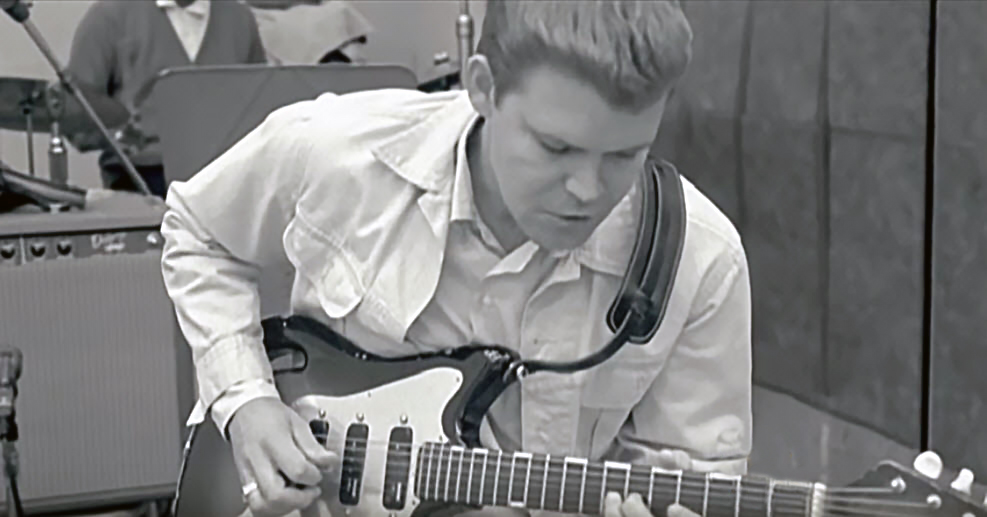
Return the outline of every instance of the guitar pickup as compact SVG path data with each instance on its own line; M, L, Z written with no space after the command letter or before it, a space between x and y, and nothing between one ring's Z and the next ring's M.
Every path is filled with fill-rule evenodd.
M405 508L411 460L413 432L410 427L403 426L392 429L389 437L382 495L382 505L389 510L401 510Z
M327 446L328 438L330 431L330 425L327 420L314 419L309 422L310 430L317 442L325 448Z
M365 467L366 454L368 445L369 429L368 425L361 423L349 425L346 434L339 489L339 502L344 505L355 505L359 504L362 487L363 474Z

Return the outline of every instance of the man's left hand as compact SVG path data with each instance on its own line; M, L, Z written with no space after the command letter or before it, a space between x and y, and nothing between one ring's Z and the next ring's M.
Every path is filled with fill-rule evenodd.
M673 517L701 517L700 515L679 504L673 504L667 508L666 513L652 514L639 494L632 494L625 500L621 501L621 495L615 492L607 493L604 503L604 517L652 517L653 515ZM657 466L669 470L691 470L692 464L691 458L686 452L678 450L663 450L658 453Z
M627 499L622 501L619 493L611 492L607 494L604 503L604 517L652 517L654 516L644 503L640 495L635 493L630 495ZM698 513L693 512L681 505L674 504L668 507L666 514L657 514L658 516L665 515L669 517L700 517Z

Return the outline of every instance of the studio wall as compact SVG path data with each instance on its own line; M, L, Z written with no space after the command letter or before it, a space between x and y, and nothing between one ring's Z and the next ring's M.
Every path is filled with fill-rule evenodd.
M932 396L931 444L949 464L987 472L986 349L977 342L987 327L981 320L987 306L977 296L987 285L983 190L987 135L987 40L983 39L987 4L960 1L758 2L686 2L684 6L695 33L693 64L677 90L655 148L720 205L742 232L751 266L754 312L755 380L760 386L786 393L846 421L863 425L912 450L922 447L923 393ZM923 385L924 355L931 346L933 375L928 391ZM929 93L935 93L936 120L928 120ZM930 317L933 327L929 338L922 323ZM936 141L933 149L926 148L930 130ZM935 35L935 55L930 55L930 33ZM933 282L927 286L926 270L934 271ZM927 221L926 206L932 201L932 219Z

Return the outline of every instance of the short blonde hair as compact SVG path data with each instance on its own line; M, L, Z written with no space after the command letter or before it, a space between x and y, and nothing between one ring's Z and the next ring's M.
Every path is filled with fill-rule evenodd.
M619 109L634 110L651 106L665 95L684 72L691 58L692 30L677 0L488 0L477 49L489 61L495 83L496 101L518 86L526 70L539 65L557 66L591 83L610 104Z

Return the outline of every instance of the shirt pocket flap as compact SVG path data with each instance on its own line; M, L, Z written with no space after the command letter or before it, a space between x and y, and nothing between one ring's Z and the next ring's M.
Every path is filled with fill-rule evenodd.
M343 249L313 229L301 218L297 216L289 223L284 235L284 246L286 255L295 268L298 274L307 278L312 285L321 306L330 318L341 318L351 313L364 297L366 290L356 269Z

